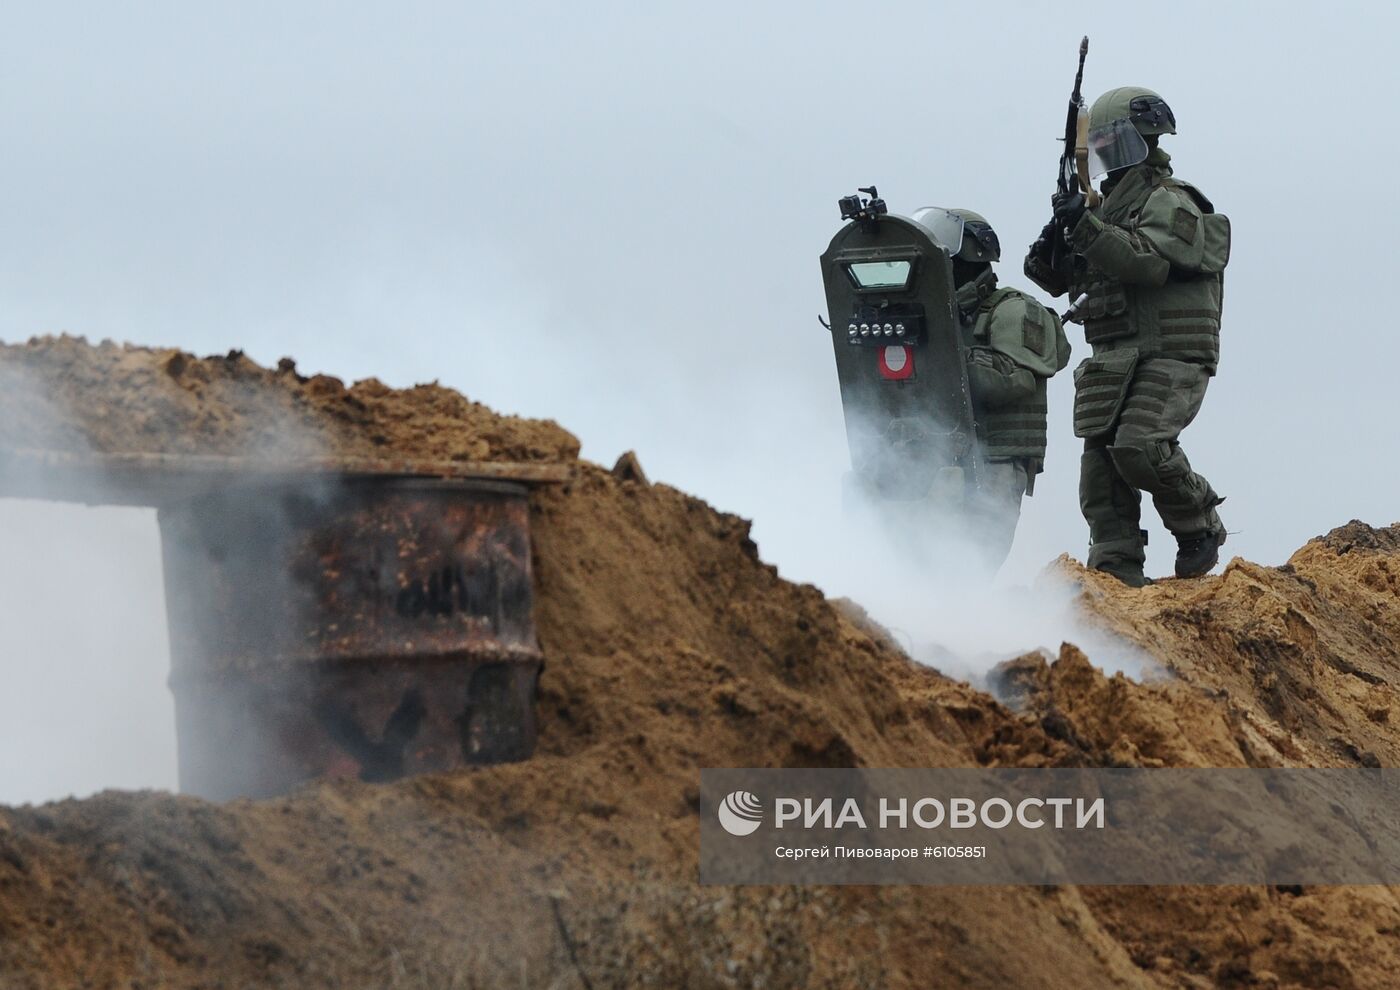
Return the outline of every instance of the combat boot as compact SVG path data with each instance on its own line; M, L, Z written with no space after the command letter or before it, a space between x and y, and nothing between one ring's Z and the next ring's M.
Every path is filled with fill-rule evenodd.
M1098 566L1097 570L1111 575L1129 587L1138 588L1153 584L1152 580L1145 575L1141 565L1134 566L1130 563L1124 563L1110 566Z
M1219 549L1226 541L1225 531L1206 530L1201 532L1178 536L1178 552L1175 562L1175 572L1178 578L1191 578L1206 575L1219 561Z

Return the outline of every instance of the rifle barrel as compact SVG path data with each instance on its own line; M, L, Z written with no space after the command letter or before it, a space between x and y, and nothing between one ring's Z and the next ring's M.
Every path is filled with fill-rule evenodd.
M1087 55L1089 39L1087 35L1083 37L1079 50L1079 59L1073 92L1073 100L1077 103L1081 101L1081 96L1082 78L1085 61Z

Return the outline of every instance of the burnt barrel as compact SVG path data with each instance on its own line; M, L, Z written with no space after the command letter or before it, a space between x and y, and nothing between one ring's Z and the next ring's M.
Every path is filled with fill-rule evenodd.
M534 688L542 662L534 628L527 490L509 482L364 477L235 486L163 505L159 511L176 711L181 791L215 799L279 794L317 776L345 776L372 781L529 757L535 742Z

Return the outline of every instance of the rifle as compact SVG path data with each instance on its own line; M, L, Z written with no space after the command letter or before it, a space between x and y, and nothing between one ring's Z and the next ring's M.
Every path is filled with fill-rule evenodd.
M1085 35L1079 48L1078 66L1068 106L1063 149L1057 179L1057 194L1068 198L1077 189L1084 191L1087 197L1091 197L1090 206L1096 205L1096 198L1087 181L1087 120L1083 120L1084 103L1081 91L1084 66L1090 40ZM1061 234L1051 240L1050 267L1058 272L1069 269L1072 256ZM1081 119L1085 126L1081 128Z

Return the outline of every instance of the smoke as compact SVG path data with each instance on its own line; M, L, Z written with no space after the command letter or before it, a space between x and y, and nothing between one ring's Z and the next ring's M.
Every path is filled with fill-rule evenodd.
M827 575L817 582L830 593L855 600L892 633L911 657L949 676L989 689L987 674L1001 662L1035 651L1055 656L1061 643L1074 642L1103 670L1140 678L1154 663L1136 647L1087 622L1078 610L1078 587L1050 564L1029 584L997 578L986 564L986 548L971 530L957 531L950 525L938 535L918 542L900 539L897 530L877 518L882 510L877 504L848 514L840 527L840 565L827 568Z
M159 505L145 510L75 509L41 502L5 503L0 523L13 542L0 567L0 589L14 589L3 611L8 698L45 700L10 719L0 740L27 759L0 775L0 802L83 795L103 786L172 788L178 732L178 784L187 793L218 798L280 793L321 772L379 780L446 757L415 739L420 726L460 746L462 759L486 761L510 757L532 744L533 721L500 714L527 696L536 668L513 649L534 646L529 626L525 499L441 482L357 477L323 469L331 451L325 422L288 397L284 375L253 368L241 354L195 362L179 354L160 357L159 369L63 404L74 380L115 374L112 367L153 358L66 339L0 351L0 384L23 413L0 426L0 492L96 504ZM144 673L115 689L109 683L139 669ZM451 657L453 663L415 663L422 657ZM27 360L45 369L43 375L22 372ZM130 517L144 524L139 532L118 524ZM217 417L218 429L193 432Z
M160 548L154 509L97 507L0 498L0 679L0 752L0 802L16 803L86 795L107 787L174 789L176 779L174 710L166 681L169 665L161 575Z
M246 609L235 615L217 614L222 603L199 598L220 580L201 569L199 544L188 539L190 513L177 513L173 546L164 546L155 502L171 497L161 484L81 465L99 463L86 431L102 421L102 410L69 408L21 365L27 354L17 350L0 370L0 388L9 415L0 430L0 496L0 513L0 747L13 756L0 764L0 803L15 803L85 796L107 787L177 789L176 705L172 687L172 644L181 649L192 667L203 667L205 642L275 642L270 609ZM223 454L285 464L326 454L325 444L294 413L266 401L257 381L234 372L220 399L240 412L241 440ZM321 513L339 490L333 480L312 477L291 494L253 484L231 488L211 474L208 492L182 491L177 498L218 498L211 522L256 511L259 525L244 537L269 540L295 524L291 513ZM271 569L253 587L269 600L292 601L285 575ZM164 568L175 562L189 580L173 590L193 592L171 601ZM58 452L75 460L57 469L24 451ZM132 396L131 406L120 415L142 417L141 396ZM165 371L178 378L185 365L181 359ZM198 532L200 505L191 502Z
M796 519L788 522L826 538L809 541L800 554L787 554L779 563L834 596L854 600L891 633L911 657L946 674L989 689L988 673L1000 662L1039 650L1053 657L1063 641L1075 642L1103 670L1139 677L1156 665L1141 650L1088 622L1078 610L1078 586L1048 560L1028 579L1003 565L1018 526L1014 497L1008 497L1009 478L995 468L985 488L972 488L954 471L952 484L940 482L925 461L940 455L932 448L917 456L878 458L886 492L929 492L920 498L891 498L862 486L848 472L839 499L806 499ZM885 425L856 416L852 425L862 450ZM949 431L932 420L919 424L901 423L902 429L940 437ZM832 401L839 401L833 375Z
M16 803L90 794L105 787L172 788L175 782L174 713L166 681L169 665L156 515L153 509L72 504L0 496L0 746L0 802ZM9 445L82 452L87 448L73 418L19 368L0 367L0 394L5 395L7 415L3 427ZM0 495L40 494L48 482L35 468L8 456L0 461ZM92 503L106 501L102 492L92 491Z

